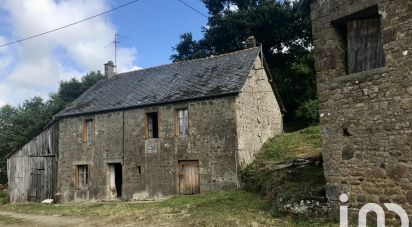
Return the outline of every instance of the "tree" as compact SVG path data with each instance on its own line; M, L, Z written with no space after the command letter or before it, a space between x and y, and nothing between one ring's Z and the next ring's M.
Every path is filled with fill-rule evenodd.
M99 71L97 72L91 72L82 77L80 80L74 78L68 81L61 81L58 92L54 94L51 94L49 100L45 102L41 97L36 97L27 100L21 105L14 107L10 105L6 105L0 108L0 175L5 173L5 155L13 151L40 133L44 128L52 119L54 115L64 109L69 104L77 98L88 89L99 81L105 78ZM5 179L4 176L0 176L0 180ZM0 184L7 182L0 182Z
M203 40L197 41L193 40L192 34L190 33L185 33L180 36L180 42L177 46L172 49L178 53L179 54L172 54L170 60L171 58L174 62L179 61L188 60L198 58L206 57L208 54L207 50L208 49L203 46L205 44L201 41Z
M171 56L172 61L178 61L202 57L213 54L221 54L236 51L245 48L244 42L249 36L253 35L261 46L287 111L286 118L286 124L305 119L299 119L295 112L304 103L309 100L316 100L316 87L313 55L310 49L312 43L310 21L307 15L295 10L294 5L289 2L280 2L272 0L203 0L210 14L207 26L203 28L203 38L199 40L193 40L191 35L187 33L183 34L179 43L174 49L177 53Z

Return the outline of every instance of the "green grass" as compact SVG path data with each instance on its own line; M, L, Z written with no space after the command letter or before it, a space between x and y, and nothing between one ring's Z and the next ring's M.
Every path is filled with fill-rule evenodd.
M271 139L263 146L260 152L256 157L255 161L242 171L242 179L246 190L265 196L268 200L272 210L275 215L285 215L281 208L284 203L292 203L309 196L320 197L324 196L324 189L325 181L322 165L309 165L298 168L289 168L276 170L272 167L282 162L299 158L314 157L319 157L321 154L321 145L322 143L319 126L312 126L296 132L286 133Z
M0 226L6 226L20 224L24 223L24 221L20 219L11 217L9 216L4 215L0 215Z
M117 224L127 221L136 221L148 223L155 225L160 224L199 226L328 226L319 222L301 221L297 221L291 218L274 218L268 210L269 208L267 201L256 194L242 191L233 191L227 192L208 193L190 196L177 196L162 201L146 202L110 202L80 203L52 204L36 204L32 203L0 205L0 210L33 214L54 215L81 217L93 219L110 219L110 223Z
M322 142L320 135L320 130L319 126L313 126L301 130L296 132L288 133L275 137L266 142L258 155L256 160L259 162L264 162L267 164L273 163L281 161L294 159L298 158L318 156L320 155Z
M36 204L32 203L20 204L4 204L0 206L0 210L33 214L54 215L88 218L96 220L108 219L110 224L119 225L127 221L159 225L208 226L333 226L320 220L313 220L288 216L276 212L273 203L279 196L286 197L290 195L320 195L324 185L323 170L321 166L309 166L291 171L287 170L279 171L273 171L270 167L280 161L320 155L321 140L319 131L319 127L314 126L292 133L287 133L269 140L263 147L256 159L242 174L246 189L255 193L240 191L209 193L191 196L176 196L162 201L144 202L107 202L52 204ZM5 199L5 194L0 194L0 204L3 198Z
M0 192L0 204L6 204L8 201L7 197L7 193L5 192Z

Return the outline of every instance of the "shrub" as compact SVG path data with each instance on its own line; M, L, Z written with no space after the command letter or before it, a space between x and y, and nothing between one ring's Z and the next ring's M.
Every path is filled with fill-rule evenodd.
M298 106L300 107L296 110L295 115L298 119L300 119L304 121L308 124L310 125L317 124L319 121L319 110L318 101L316 100L309 100Z

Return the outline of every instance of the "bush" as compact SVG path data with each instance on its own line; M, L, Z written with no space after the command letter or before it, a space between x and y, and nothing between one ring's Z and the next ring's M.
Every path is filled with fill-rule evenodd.
M8 202L8 196L7 192L0 192L0 205L3 204L9 203Z
M297 118L302 120L306 122L307 124L311 125L319 123L319 108L318 101L316 100L309 100L298 106L300 107L296 110L295 115Z

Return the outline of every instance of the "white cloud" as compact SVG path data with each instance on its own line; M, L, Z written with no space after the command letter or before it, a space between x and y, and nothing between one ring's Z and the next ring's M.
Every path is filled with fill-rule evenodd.
M6 102L0 99L0 107L4 106L5 104L6 106Z
M107 16L102 16L62 30L23 42L9 48L0 48L0 101L16 104L35 95L46 97L51 92L57 90L59 81L82 75L92 70L103 70L103 64L114 57L112 48L104 48L109 43L113 41L116 29ZM72 0L68 1L42 0L4 0L0 6L6 13L12 35L8 40L18 39L59 27L104 11L110 8L107 0ZM134 48L118 48L118 66L119 72L137 68L134 64L138 51ZM5 43L4 34L0 34L0 43ZM9 67L7 74L1 71Z

